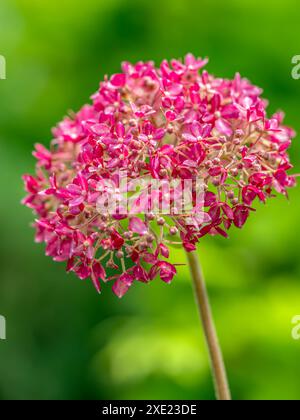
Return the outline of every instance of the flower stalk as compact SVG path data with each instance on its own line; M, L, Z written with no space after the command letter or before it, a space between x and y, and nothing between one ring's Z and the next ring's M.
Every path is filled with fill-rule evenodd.
M210 357L212 371L216 394L218 400L227 401L232 400L223 357L216 330L210 305L207 291L202 270L197 253L195 252L189 252L187 256L191 273L194 286L197 305L198 306L202 322L207 345Z

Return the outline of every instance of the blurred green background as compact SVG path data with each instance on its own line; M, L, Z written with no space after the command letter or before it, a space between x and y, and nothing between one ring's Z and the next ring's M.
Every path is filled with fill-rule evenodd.
M183 267L171 287L157 280L148 286L137 284L120 302L107 286L99 297L89 282L81 282L72 275L67 276L63 265L54 263L44 256L43 245L34 245L30 211L19 204L23 196L22 173L33 171L34 161L31 154L34 142L50 143L50 128L70 109L77 110L97 88L104 75L119 71L120 61L157 60L184 56L187 52L210 57L209 72L231 78L237 70L263 88L274 112L281 107L287 112L287 123L300 132L300 82L291 78L291 58L300 52L299 2L295 0L276 1L240 0L215 1L203 0L163 0L156 2L137 0L62 0L58 1L24 0L0 0L0 53L7 59L7 80L0 82L0 151L1 191L0 314L7 318L7 341L0 341L0 399L214 399L213 388L201 329L194 301L187 268ZM199 248L235 399L300 399L300 342L291 339L291 318L300 313L300 237L299 218L300 188L291 191L289 202L281 197L260 208L242 231L232 230L230 240L205 238ZM299 142L296 138L290 154L299 173ZM174 251L174 261L185 262L184 252Z

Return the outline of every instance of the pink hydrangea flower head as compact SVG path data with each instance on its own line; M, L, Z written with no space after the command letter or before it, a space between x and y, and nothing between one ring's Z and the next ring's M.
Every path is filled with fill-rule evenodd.
M36 241L46 243L46 254L56 261L66 261L68 271L74 272L82 280L91 279L97 291L101 291L102 282L112 281L113 292L121 298L136 281L147 283L158 277L170 284L176 274L176 266L169 262L170 244L180 241L187 252L194 251L198 242L206 235L220 235L226 237L231 226L242 228L253 211L253 202L258 201L265 202L276 193L287 195L287 189L295 185L295 177L287 173L292 168L287 151L295 134L293 130L283 125L284 114L279 113L267 117L267 102L261 98L262 91L238 74L231 80L217 78L202 70L208 60L198 59L189 53L183 62L178 60L164 61L158 69L152 62L132 64L125 61L122 66L122 72L104 80L92 98L92 104L84 106L78 113L64 119L53 131L54 138L49 149L39 144L35 148L34 155L37 160L35 176L25 175L24 180L28 194L23 203L35 212ZM192 205L188 212L178 211L183 183L200 179L202 203L197 200L198 189L192 186L189 200ZM143 181L143 186L131 201L130 208L122 202L125 194L136 181ZM106 211L105 203L113 196L120 205L113 211ZM168 211L154 212L154 200L162 208L169 204ZM125 172L127 181L125 188L122 183ZM159 182L159 187L153 187L153 180Z

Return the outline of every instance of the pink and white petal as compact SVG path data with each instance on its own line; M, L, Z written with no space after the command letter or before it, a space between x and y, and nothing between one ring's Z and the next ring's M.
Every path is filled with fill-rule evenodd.
M145 235L148 231L148 229L145 223L140 219L136 217L132 217L129 224L129 230L140 235Z
M231 125L228 122L223 119L218 119L215 124L216 128L219 132L221 134L226 136L230 136L234 133L233 132Z

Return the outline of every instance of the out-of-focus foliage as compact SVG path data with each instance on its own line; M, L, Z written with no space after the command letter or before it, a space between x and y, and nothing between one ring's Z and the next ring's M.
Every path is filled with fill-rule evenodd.
M164 0L158 3L140 0L78 1L2 0L0 4L0 53L7 59L7 80L0 82L0 144L1 195L0 314L7 317L7 341L0 341L0 399L79 398L160 398L214 398L206 353L186 267L180 268L178 277L170 287L157 281L148 286L134 287L121 302L116 299L108 287L99 298L91 285L66 274L61 264L56 265L44 256L43 247L33 244L33 231L28 227L33 215L19 204L23 194L21 174L30 171L34 163L31 153L33 143L38 141L47 144L51 138L50 129L70 109L77 110L97 87L104 74L118 71L120 62L181 57L187 52L210 57L209 71L230 78L237 70L264 88L272 112L281 107L287 112L287 122L300 132L300 82L291 78L291 57L300 53L299 5L296 0L281 2L250 0L233 0L212 2L208 0ZM300 312L300 238L299 221L300 189L291 191L290 203L281 197L265 206L260 205L243 231L232 231L230 240L205 238L199 251L206 274L210 294L227 364L234 397L242 399L300 399L300 368L298 362L300 343L291 339L291 318ZM299 142L296 138L292 150L292 159L299 172ZM182 250L174 250L173 259L178 263L186 261Z

